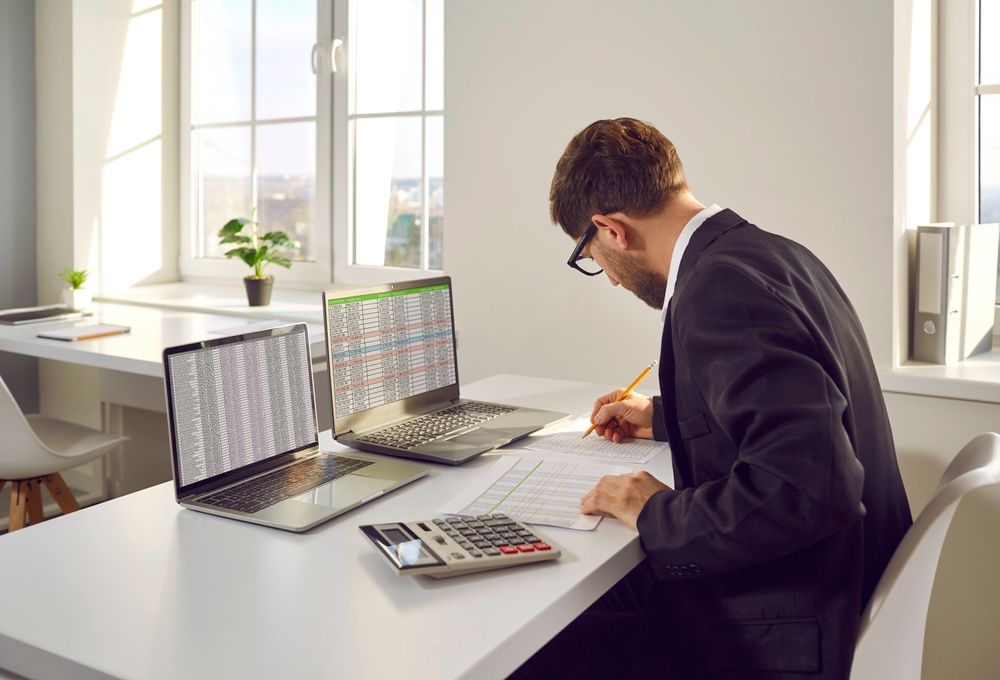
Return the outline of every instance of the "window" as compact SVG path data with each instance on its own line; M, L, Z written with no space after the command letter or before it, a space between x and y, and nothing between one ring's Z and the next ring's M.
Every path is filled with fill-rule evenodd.
M1000 0L980 0L977 26L978 32L978 47L977 74L975 91L978 129L976 154L978 190L977 221L981 223L1000 222L1000 43L995 38L1000 32ZM996 301L1000 306L1000 265L999 263L996 292Z
M335 264L338 279L359 282L405 277L417 270L439 270L443 268L443 0L367 0L351 3L346 19L350 30L348 78L342 85L348 105L343 127L345 153L336 154L335 168L349 177L347 200L336 204Z
M226 221L256 208L256 218L266 230L283 229L302 244L291 271L280 270L281 279L322 284L334 279L356 283L405 277L417 271L443 268L443 0L185 0L182 37L182 273L187 277L233 277L243 264L225 259L216 234Z
M1000 39L1000 0L981 0L979 20L979 57L976 91L978 115L978 143L979 221L985 223L1000 222Z
M329 280L329 175L322 151L329 148L329 78L322 78L316 45L321 42L321 25L331 12L325 0L192 0L186 3L185 81L183 107L184 142L182 153L185 236L182 240L182 274L200 276L229 276L244 265L223 260L225 248L218 244L217 232L230 218L249 215L252 209L263 230L284 230L302 245L299 251L288 256L297 263L282 278L293 280Z

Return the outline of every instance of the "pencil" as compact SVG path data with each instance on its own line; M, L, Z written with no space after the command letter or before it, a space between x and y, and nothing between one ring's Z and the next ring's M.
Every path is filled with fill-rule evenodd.
M655 359L651 364L642 371L622 393L614 403L624 400L641 382L649 373L656 364L657 362ZM590 427L584 433L581 438L585 438L596 428L596 424L591 423Z
M129 329L114 329L76 337L75 340L87 340L127 333Z

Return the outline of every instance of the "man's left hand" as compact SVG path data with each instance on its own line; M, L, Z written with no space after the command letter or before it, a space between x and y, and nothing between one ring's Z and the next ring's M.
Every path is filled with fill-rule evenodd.
M656 493L670 488L645 471L641 471L624 475L604 476L596 486L581 499L581 513L586 514L606 514L617 518L632 528L636 529L637 519L647 500Z

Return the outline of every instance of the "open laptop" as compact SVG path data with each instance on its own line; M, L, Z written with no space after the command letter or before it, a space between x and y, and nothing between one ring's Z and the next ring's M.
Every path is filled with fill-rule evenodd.
M336 441L363 450L457 465L479 454L511 442L566 416L562 413L462 399L459 394L452 297L452 282L449 276L348 291L326 290L323 297L333 412L333 430Z
M400 461L324 452L319 449L307 325L301 323L164 349L163 355L176 501L186 508L297 532L303 531L427 474L426 468Z

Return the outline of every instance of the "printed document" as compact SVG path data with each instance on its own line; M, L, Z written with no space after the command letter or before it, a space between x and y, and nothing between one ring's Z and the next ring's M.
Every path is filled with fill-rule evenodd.
M580 530L594 530L603 516L584 515L580 514L580 500L603 476L630 473L632 468L581 461L551 461L526 459L516 456L503 455L463 492L438 511L442 514L475 515L503 513L528 524L540 524Z
M527 437L521 447L535 451L565 454L620 463L637 464L646 464L660 452L669 453L669 445L663 442L641 439L629 439L616 443L593 433L585 438L581 438L583 433L590 425L589 414L558 425Z

